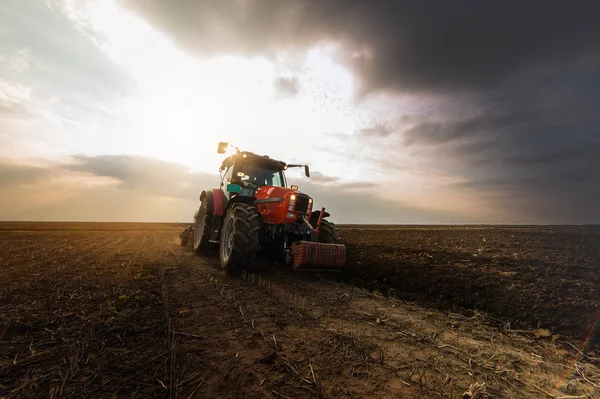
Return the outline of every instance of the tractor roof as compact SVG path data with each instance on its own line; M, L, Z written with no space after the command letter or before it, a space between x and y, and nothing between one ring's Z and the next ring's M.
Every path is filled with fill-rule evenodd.
M236 160L243 160L252 162L264 165L272 168L275 170L283 170L287 167L285 162L273 159L268 156L264 155L260 155L247 151L241 151L226 158L223 162L223 166L227 167L233 165Z

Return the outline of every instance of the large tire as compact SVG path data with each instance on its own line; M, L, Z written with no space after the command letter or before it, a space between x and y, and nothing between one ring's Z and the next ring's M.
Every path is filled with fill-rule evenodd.
M259 238L260 229L262 224L261 216L255 206L248 204L238 203L231 206L227 212L223 222L219 250L219 258L221 267L229 273L234 274L244 269L248 270L253 266L257 253L260 249Z
M198 255L207 255L210 251L210 228L211 230L213 216L208 209L207 204L204 200L201 204L195 219L195 223L193 237L193 246L194 252Z
M319 227L318 241L322 243L340 243L341 241L339 234L339 231L335 228L334 224L323 218ZM313 214L310 220L310 224L315 228L316 228L318 221L318 214Z
M319 242L324 243L336 243L334 244L340 243L340 237L338 231L332 223L324 219L323 219L319 228L319 232L318 236Z

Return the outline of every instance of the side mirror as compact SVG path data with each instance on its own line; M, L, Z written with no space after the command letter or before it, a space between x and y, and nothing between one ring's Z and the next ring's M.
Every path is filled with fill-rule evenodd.
M307 165L305 165L305 174L307 177L311 177L310 176L309 166Z
M296 185L291 185L291 189L294 191L298 191L299 187Z
M225 154L229 145L229 143L225 142L219 142L218 145L218 151L216 151L220 154Z

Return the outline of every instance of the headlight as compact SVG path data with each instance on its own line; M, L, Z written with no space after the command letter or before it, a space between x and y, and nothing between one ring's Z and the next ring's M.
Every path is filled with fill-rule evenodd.
M288 212L287 214L287 218L292 219L296 216L295 215L293 212Z

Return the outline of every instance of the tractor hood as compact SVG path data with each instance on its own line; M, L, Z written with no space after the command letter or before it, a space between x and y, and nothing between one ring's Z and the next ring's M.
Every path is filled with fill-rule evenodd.
M256 200L254 202L262 216L264 221L268 222L277 223L293 222L301 216L308 216L312 211L312 198L305 194L285 187L271 186L262 186L256 190L255 195Z
M293 194L301 194L296 191L286 187L274 186L262 186L257 189L255 195L258 201L259 199L276 198L285 198Z

